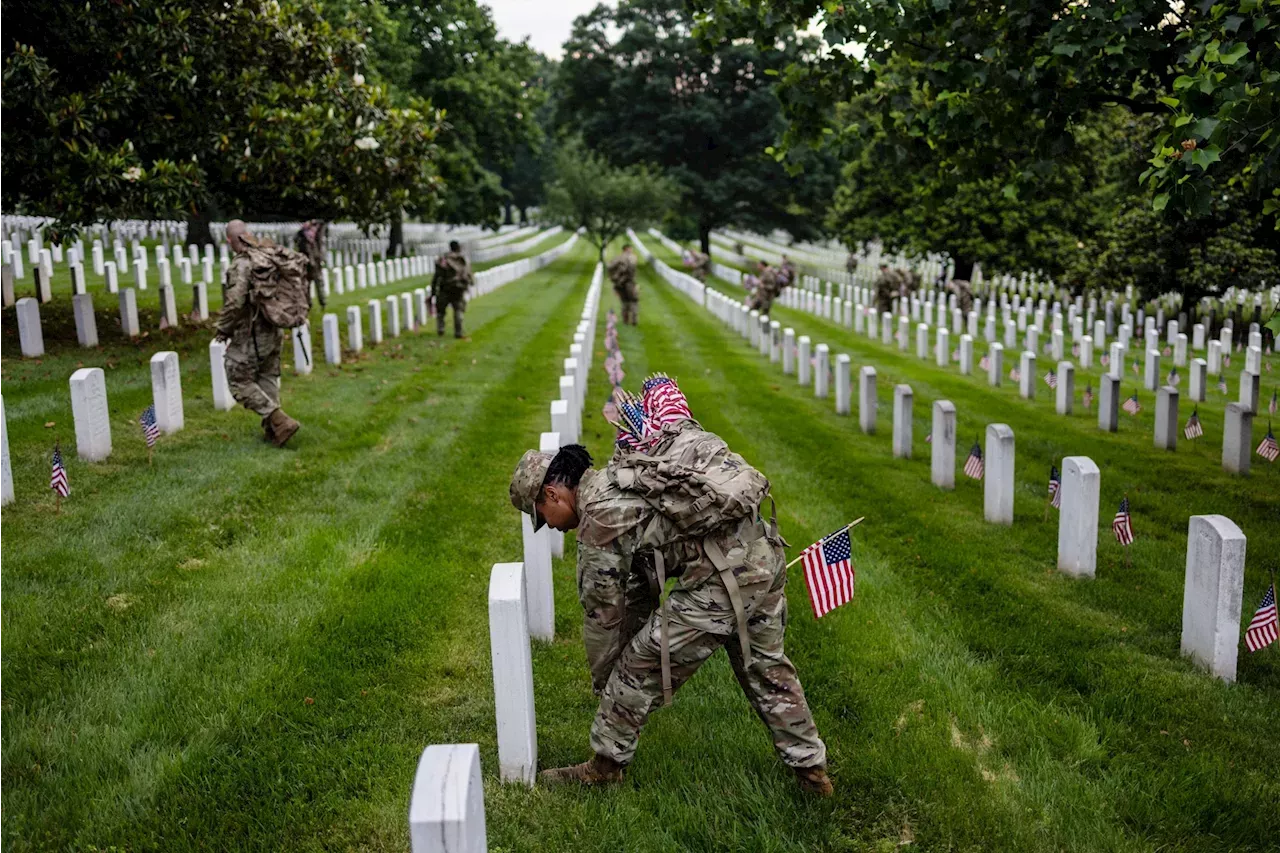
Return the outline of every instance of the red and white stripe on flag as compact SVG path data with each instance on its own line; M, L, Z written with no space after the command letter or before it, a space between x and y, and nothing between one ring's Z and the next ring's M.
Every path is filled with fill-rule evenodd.
M1261 605L1254 615L1246 632L1246 644L1250 652L1256 651L1276 641L1279 633L1278 627L1280 623L1278 619L1274 584L1268 590L1262 601Z
M847 529L811 545L801 554L804 576L815 618L820 618L835 608L853 599L855 588L855 571L851 559L851 540Z

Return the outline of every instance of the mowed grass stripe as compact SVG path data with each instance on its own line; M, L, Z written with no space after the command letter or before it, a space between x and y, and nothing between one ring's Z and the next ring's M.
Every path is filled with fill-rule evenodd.
M451 715L422 697L423 661L447 660L459 644L471 650L442 684L456 695L483 697L487 725L463 725L470 740L493 732L486 663L478 673L472 651L487 661L483 614L488 563L519 558L519 526L500 528L467 515L459 501L482 462L500 479L508 475L506 459L495 461L484 446L496 440L522 441L545 420L559 353L567 347L592 264L585 249L472 304L473 342L437 345L433 336L403 338L332 377L286 378L285 398L304 424L325 418L344 439L309 438L284 454L239 435L232 441L253 448L226 466L226 448L182 447L182 461L191 472L222 465L217 481L174 494L164 482L125 492L121 501L170 505L196 501L210 508L195 525L178 513L136 537L162 546L137 565L108 561L106 580L88 569L82 588L64 584L62 611L79 610L105 622L99 638L29 696L6 695L6 836L36 846L58 839L172 849L223 838L261 849L319 846L325 832L348 840L378 838L403 847L403 807L415 755L425 743L451 740ZM43 668L39 637L24 637L25 616L57 610L49 600L34 609L11 597L4 612L11 647L29 647L30 657L6 655L6 676ZM178 561L185 534L209 522L244 526L232 542L195 543L201 565ZM22 576L30 559L14 545L38 551L39 534L16 530L7 511L6 582ZM102 604L105 589L140 590L117 612ZM188 433L210 418L255 421L240 412L198 414ZM61 634L82 643L74 613ZM463 513L458 523L437 523L441 509ZM347 728L365 732L364 748L353 748ZM95 506L95 517L110 518L117 504ZM32 526L64 524L64 519L36 518ZM390 666L398 656L418 665ZM517 399L537 383L546 389Z

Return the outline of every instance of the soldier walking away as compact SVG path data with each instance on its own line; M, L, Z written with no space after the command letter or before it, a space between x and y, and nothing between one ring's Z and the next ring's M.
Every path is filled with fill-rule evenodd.
M914 272L890 267L888 264L880 264L880 273L876 280L875 293L877 310L883 313L892 311L895 298L899 301L900 306L919 286L919 278Z
M623 246L622 252L608 265L607 272L614 290L622 304L622 318L624 324L638 325L638 312L639 292L636 277L637 259L632 246L628 244Z
M589 739L595 756L582 764L542 772L543 782L617 783L635 756L639 736L649 714L723 646L740 685L771 735L775 750L805 791L827 797L834 791L826 770L826 754L796 672L783 650L787 614L784 544L773 519L765 521L758 510L769 489L768 481L716 436L683 415L626 447L621 433L618 451L605 470L591 470L591 457L581 445L566 446L554 455L529 450L518 463L509 488L513 506L531 516L536 530L546 523L561 531L577 529L580 600L585 612L584 637L594 690L601 697ZM661 377L664 401L680 393L671 380ZM665 603L658 603L668 577L677 579Z
M460 250L460 244L456 241L451 241L448 246L450 250L437 260L432 284L433 298L436 310L438 336L443 336L445 332L445 309L450 305L453 309L454 338L463 338L463 316L465 311L466 293L474 281L469 263Z
M324 225L323 220L313 219L304 223L295 237L295 249L308 258L308 282L313 285L322 309L326 307L327 296L322 287L322 281Z
M768 314L775 299L782 289L778 270L770 266L767 262L760 260L757 264L757 277L758 283L751 295L749 305L751 309L759 311L763 315Z
M223 285L224 303L217 321L215 339L226 343L225 368L230 389L235 399L261 417L265 439L282 448L301 426L281 409L279 397L283 330L304 325L310 308L306 257L296 252L253 238L243 221L236 219L227 224L227 241L235 254Z
M785 253L781 257L781 262L778 269L779 291L784 288L795 284L797 271L795 265Z
M705 283L708 277L711 273L711 259L710 255L693 249L692 254L692 274L701 282Z

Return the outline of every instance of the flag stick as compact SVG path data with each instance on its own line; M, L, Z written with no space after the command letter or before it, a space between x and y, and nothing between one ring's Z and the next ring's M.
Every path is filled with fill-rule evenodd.
M60 516L61 494L55 491L55 514Z
M824 541L861 523L865 517L860 517L819 540ZM800 561L804 557L802 555L794 559L786 565L788 569Z

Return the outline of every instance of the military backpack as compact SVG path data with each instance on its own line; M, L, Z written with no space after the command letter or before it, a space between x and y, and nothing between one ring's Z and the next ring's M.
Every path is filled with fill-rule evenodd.
M310 309L309 259L301 253L275 245L252 246L247 251L251 264L249 298L250 304L273 325L280 328L296 328L306 323Z
M608 476L615 485L638 495L673 522L682 533L692 539L700 539L729 523L756 515L770 488L768 479L730 449L720 437L696 427L694 422L687 421L680 425L663 427L669 433L649 452L634 452L618 455L607 467Z

